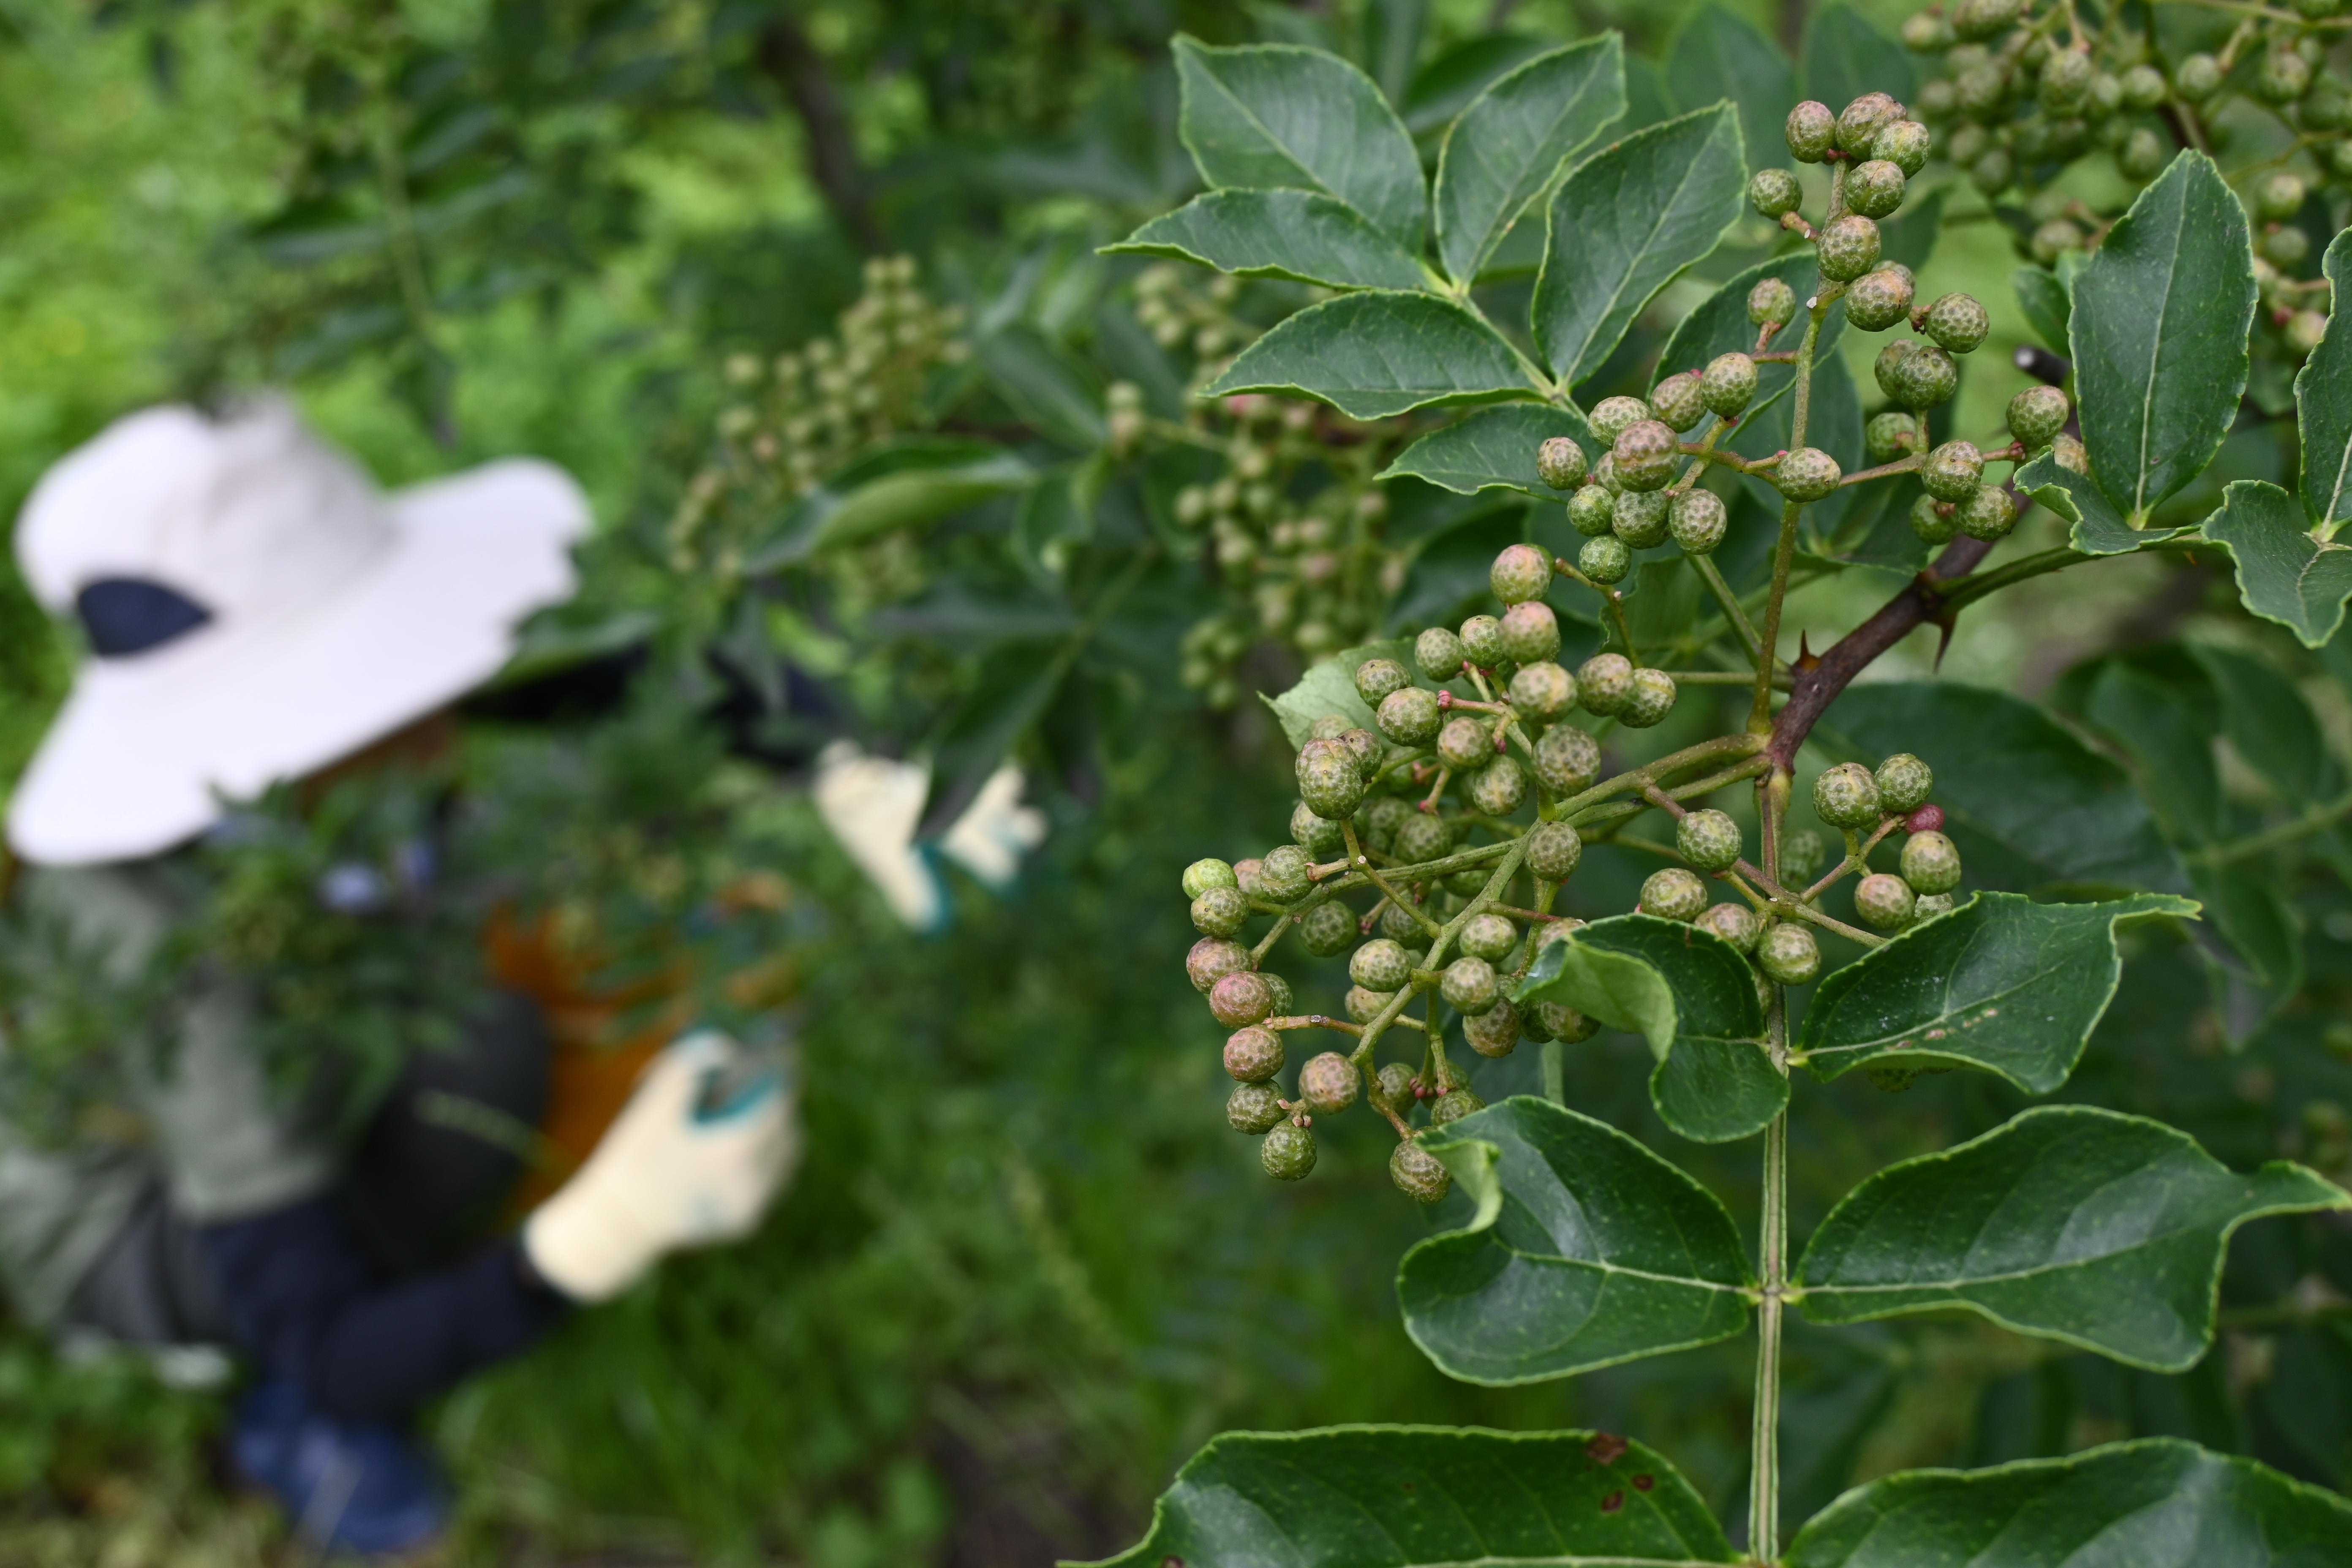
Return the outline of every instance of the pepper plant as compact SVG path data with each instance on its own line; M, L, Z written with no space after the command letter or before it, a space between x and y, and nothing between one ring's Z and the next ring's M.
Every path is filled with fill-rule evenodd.
M2158 516L2214 458L2245 388L2257 289L2247 216L2210 157L2182 150L2105 232L2071 286L2071 372L2016 396L2000 434L1948 428L1961 364L1989 336L1987 307L1964 294L1925 300L1884 237L1935 137L1885 90L1787 110L1788 169L1750 152L1730 100L1600 143L1626 104L1623 54L1613 35L1543 52L1489 82L1444 131L1433 177L1376 84L1346 60L1308 47L1177 46L1184 139L1210 191L1120 246L1328 290L1241 351L1206 393L1309 397L1364 421L1474 406L1402 452L1386 477L1536 497L1584 539L1572 559L1531 535L1492 557L1494 613L1339 652L1271 701L1297 759L1290 843L1190 867L1191 978L1223 1027L1229 1119L1282 1180L1316 1171L1318 1125L1364 1101L1392 1131L1394 1184L1459 1220L1405 1254L1396 1289L1408 1333L1443 1372L1474 1384L1528 1384L1756 1332L1750 1481L1744 1555L1666 1457L1624 1436L1387 1426L1221 1437L1186 1466L1126 1563L1785 1563L1820 1568L1957 1563L2319 1563L2352 1555L2352 1504L2245 1459L2158 1437L1987 1470L1885 1475L1801 1522L1780 1518L1780 1374L1789 1314L1830 1326L1955 1310L2147 1370L2185 1371L2213 1344L2219 1280L2231 1232L2259 1215L2352 1208L2352 1194L2288 1161L2236 1173L2161 1121L2081 1104L2036 1105L1980 1138L1879 1169L1800 1239L1788 1224L1790 1097L1857 1070L1891 1091L1927 1073L1984 1072L2035 1097L2059 1093L2116 990L2125 927L2199 925L2216 899L2222 949L2243 940L2227 844L2190 875L2113 767L2013 698L1932 685L1848 687L1898 640L2021 580L2141 551L2226 551L2248 609L2318 647L2341 622L2352 351L2322 333L2298 382L2303 491L2241 481L2201 522ZM1644 1142L1575 1107L1576 1047L1605 1025L1647 1041L1656 1114L1683 1140L1759 1144L1762 1214L1752 1250L1718 1197ZM1783 656L1789 588L1803 563L1901 529L1933 555L1901 591L1821 652ZM1667 286L1717 248L1744 198L1788 238L1690 309L1659 353L1646 395L1577 400ZM1556 909L1593 843L1663 857L1631 911L1575 918ZM1487 1058L1540 1042L1542 1092L1483 1102L1450 1039ZM2086 700L2137 762L2160 755L2114 669ZM2068 543L1986 569L1985 557L2034 504L2063 521ZM1837 347L1846 331L1893 335L1873 363L1883 409L1866 421ZM1351 988L1329 1004L1300 994L1277 966L1346 952ZM1610 760L1674 715L1684 743L1621 767ZM2257 848L2330 826L2332 800ZM1295 1038L1339 1037L1287 1071ZM1797 788L1805 752L1843 757ZM1827 898L1851 881L1851 921Z

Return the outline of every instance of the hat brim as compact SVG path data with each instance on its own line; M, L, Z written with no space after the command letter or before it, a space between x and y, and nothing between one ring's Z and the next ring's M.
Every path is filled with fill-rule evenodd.
M496 674L512 653L516 625L532 610L569 596L576 584L568 550L589 521L584 497L562 470L532 459L507 459L386 497L394 542L325 601L256 625L210 625L140 657L85 660L70 695L14 794L6 821L9 843L25 860L47 866L100 863L159 854L213 826L225 800L242 801L341 759L457 698Z

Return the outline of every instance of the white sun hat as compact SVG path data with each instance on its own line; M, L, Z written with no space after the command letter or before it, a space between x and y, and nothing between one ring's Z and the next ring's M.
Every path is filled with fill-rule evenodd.
M574 590L569 546L588 526L586 499L564 471L535 459L508 459L383 496L357 466L311 436L287 405L269 401L217 422L184 406L158 407L123 418L57 464L37 486L19 520L14 542L25 577L45 607L82 620L92 651L8 805L7 839L24 860L53 866L108 862L157 854L214 826L224 807L350 754L479 685L509 659L520 619Z

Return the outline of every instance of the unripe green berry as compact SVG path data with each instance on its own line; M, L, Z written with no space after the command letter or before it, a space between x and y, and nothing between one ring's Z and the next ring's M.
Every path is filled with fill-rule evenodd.
M1780 852L1780 872L1783 879L1800 886L1809 883L1820 873L1826 862L1827 847L1822 835L1811 828L1784 833Z
M1302 1180L1311 1173L1317 1162L1316 1142L1311 1130L1286 1121L1276 1124L1266 1133L1261 1147L1261 1163L1266 1173L1279 1180L1289 1181Z
M1723 541L1727 526L1727 511L1719 497L1710 491L1696 488L1675 493L1668 510L1668 527L1673 538L1687 555L1706 555Z
M1941 347L1949 353L1967 353L1981 344L1990 331L1990 317L1982 304L1966 293L1948 293L1929 306L1920 328Z
M1676 846L1685 859L1702 871L1726 870L1739 859L1744 850L1743 833L1735 820L1719 810L1707 808L1687 813L1676 825Z
M1457 941L1463 952L1496 963L1506 957L1517 944L1518 938L1517 927L1508 917L1491 912L1481 912L1465 923Z
M1885 92L1873 90L1853 100L1838 116L1835 132L1836 146L1851 158L1865 158L1881 130L1902 117L1902 106Z
M1748 320L1752 325L1786 325L1793 320L1796 305L1793 290L1789 283L1776 277L1766 277L1752 287L1748 300Z
M2056 115L2069 113L2082 106L2089 92L2095 68L2087 52L2071 47L2053 48L2042 61L2038 73L2037 95L2042 106Z
M1883 813L1878 790L1872 772L1858 763L1844 763L1824 771L1815 781L1811 794L1816 815L1832 827L1860 829L1875 826Z
M1422 688L1411 687L1393 692L1382 700L1375 717L1382 734L1395 744L1416 747L1427 744L1438 731L1443 712L1436 694Z
M1651 728L1664 720L1672 710L1678 697L1678 689L1671 676L1663 670L1645 667L1633 670L1631 691L1618 715L1619 721L1629 729Z
M1652 390L1650 400L1659 420L1676 433L1688 432L1697 425L1706 411L1702 393L1700 373L1685 371L1664 377Z
M1507 547L1498 554L1490 570L1490 587L1497 598L1509 606L1541 599L1549 588L1553 576L1552 555L1541 546L1530 543L1518 543Z
M2038 225L2028 243L2035 259L2045 266L2054 265L2060 256L2067 251L2083 249L2085 238L2082 230L2065 218L2060 217Z
M1959 531L1973 539L1990 542L2006 537L2016 526L2019 514L2014 500L2004 487L1995 484L1982 484L1957 509L1953 518Z
M2035 385L2020 392L2011 400L2007 412L2007 426L2013 437L2031 452L2047 447L2063 427L2071 409L2065 394L2055 386Z
M1566 437L1555 437L1545 439L1538 447L1537 461L1538 477L1549 488L1565 490L1574 488L1583 479L1587 471L1586 453L1575 441Z
M1272 1078L1285 1064L1285 1049L1278 1033L1255 1025L1234 1031L1228 1038L1223 1051L1223 1067L1232 1078L1244 1083L1261 1082Z
M1270 995L1270 1016L1284 1016L1289 1015L1294 1003L1293 989L1285 978L1269 971L1260 971L1259 977L1268 989Z
M1349 726L1337 737L1349 751L1368 784L1378 771L1386 754L1386 748L1379 738L1370 731L1359 726Z
M1374 1096L1376 1101L1383 1101L1401 1111L1410 1110L1418 1102L1412 1089L1414 1075L1412 1068L1402 1062L1391 1062L1381 1067L1377 1074L1378 1087Z
M1701 396L1707 409L1727 419L1736 417L1751 402L1757 389L1758 373L1755 361L1745 353L1732 351L1714 358L1706 368L1701 380Z
M1346 950L1359 934L1357 918L1342 904L1334 900L1317 906L1299 923L1301 940L1312 953L1325 957L1333 956Z
M1587 710L1598 716L1612 716L1620 710L1632 693L1633 668L1625 656L1604 652L1587 660L1578 671L1577 679L1580 700Z
M1524 802L1526 795L1526 775L1517 758L1507 754L1497 755L1470 775L1467 785L1472 804L1480 811L1491 816L1509 816Z
M1287 1113L1282 1108L1280 1091L1271 1084L1260 1081L1238 1083L1229 1096L1226 1111L1229 1123L1235 1131L1249 1134L1261 1134L1283 1121Z
M1917 413L1948 400L1957 389L1957 372L1947 353L1937 346L1920 344L1909 339L1897 339L1882 351L1874 362L1874 372L1881 388L1895 404Z
M1301 801L1295 804L1289 826L1294 842L1312 854L1328 855L1337 850L1345 839L1340 824L1317 815Z
M1247 969L1250 962L1248 951L1232 940L1204 937L1193 944L1187 956L1186 964L1188 976L1196 990L1204 994L1212 991L1216 983L1226 974Z
M1921 11L1906 18L1901 30L1902 40L1906 47L1917 53L1933 53L1950 47L1955 36L1949 20L1937 11Z
M1397 829L1414 816L1414 809L1408 802L1392 795L1384 795L1374 799L1359 813L1357 820L1365 842L1385 854L1392 845Z
M1613 532L1631 548L1649 548L1662 543L1667 535L1670 499L1664 491L1628 491L1615 498Z
M1958 510L1948 503L1939 503L1931 496L1923 493L1915 500L1909 516L1912 531L1922 542L1931 545L1939 545L1948 542L1958 531Z
M1632 564L1631 549L1612 534L1589 539L1579 552L1579 569L1585 577L1597 584L1612 584L1622 580L1630 572Z
M1647 417L1626 426L1614 439L1612 451L1620 482L1629 491L1655 491L1671 483L1679 466L1675 432L1662 421Z
M1690 870L1675 866L1654 873L1644 880L1641 891L1639 907L1640 912L1675 921L1692 921L1709 903L1705 883Z
M1213 937L1233 937L1243 929L1252 912L1248 899L1236 888L1213 887L1206 890L1191 903L1191 917L1197 930Z
M1352 984L1345 996L1343 1005L1349 1019L1359 1024L1369 1024L1393 1000L1395 994L1391 992L1381 992Z
M1360 662L1353 675L1354 686L1360 699L1370 707L1376 708L1388 696L1412 684L1411 677L1402 665L1393 659L1377 658Z
M1700 913L1694 923L1727 942L1744 953L1753 952L1759 933L1759 920L1747 905L1726 901L1714 904Z
M1535 768L1539 784L1555 796L1564 797L1586 790L1597 780L1601 761L1599 747L1589 733L1570 724L1556 723L1538 740L1535 755Z
M1182 878L1182 888L1188 899L1195 899L1214 888L1238 889L1239 885L1232 866L1223 860L1212 858L1195 861L1186 868Z
M1880 258L1882 239L1878 225L1868 217L1850 213L1829 221L1820 231L1816 246L1819 268L1822 277L1832 281L1852 281L1872 269Z
M1310 856L1303 847L1294 845L1283 845L1270 850L1262 861L1258 876L1257 894L1276 903L1287 904L1305 895L1312 886Z
M1901 205L1906 191L1905 172L1890 161L1873 158L1854 165L1848 173L1846 189L1848 206L1853 211L1873 218L1888 216Z
M1801 985L1813 979L1821 968L1818 945L1807 927L1794 922L1775 922L1764 928L1759 936L1755 952L1756 963L1769 979L1784 985Z
M1480 1014L1494 1006L1499 996L1498 980L1491 964L1483 959L1465 954L1450 963L1441 977L1440 993L1447 1004L1465 1015Z
M1909 835L1898 859L1902 878L1915 892L1925 895L1948 894L1958 886L1963 872L1959 854L1951 839L1940 832L1928 831Z
M1856 911L1865 922L1880 930L1898 930L1911 921L1916 897L1910 886L1898 876L1878 873L1863 878L1853 894Z
M1917 447L1918 426L1914 416L1903 411L1887 411L1872 417L1865 427L1865 447L1868 457L1874 463L1882 464L1894 461Z
M1318 816L1336 820L1350 816L1366 791L1363 773L1355 752L1344 741L1337 739L1309 741L1298 752L1295 772L1301 799Z
M1490 669L1502 661L1506 656L1502 642L1499 618L1489 615L1475 615L1462 622L1458 636L1466 658L1482 669Z
M1784 498L1802 503L1822 500L1838 489L1843 476L1841 467L1828 453L1813 447L1798 447L1784 454L1770 478Z
M1844 298L1848 320L1859 330L1877 332L1907 319L1914 298L1914 285L1908 278L1892 268L1880 267L1864 275L1850 287Z
M1621 433L1631 426L1652 417L1652 410L1643 399L1627 395L1607 397L1594 406L1587 421L1598 439L1612 446Z
M1979 121L1990 120L2000 112L2011 86L2010 73L2003 63L1994 60L1979 60L1958 70L1954 79L1955 99L1961 111Z
M1958 503L1970 498L1981 482L1983 460L1980 451L1971 443L1964 440L1946 441L1928 454L1918 472L1926 491L1938 500Z
M1951 894L1921 895L1915 906L1915 923L1922 922L1951 911L1957 902Z
M2224 74L2217 59L2209 53L2199 52L2189 55L2180 61L2174 71L2174 89L2183 100L2192 103L2201 102L2218 91L2222 84Z
M1562 1004L1539 1002L1529 1015L1532 1022L1552 1038L1569 1044L1580 1043L1591 1037L1600 1028L1598 1021Z
M2014 159L2007 149L1996 146L1985 152L1969 165L1970 179L1981 193L1989 196L2000 194L2013 182L2015 172Z
M1623 489L1617 473L1613 454L1604 450L1593 467L1591 477L1593 485L1604 489L1612 497Z
M2288 104L2302 97L2310 86L2311 68L2298 54L2287 49L2274 49L2265 54L2255 77L2255 93L2266 101L2275 105Z
M1399 863L1417 865L1439 858L1451 852L1454 845L1453 828L1433 813L1415 812L1412 817L1398 828L1392 851ZM1407 931L1418 933L1418 924L1407 920ZM1389 913L1401 914L1392 905Z
M1258 1023L1273 1014L1274 993L1264 978L1255 972L1244 970L1228 973L1217 981L1209 993L1209 1004L1213 1016L1230 1030Z
M1532 599L1512 604L1499 620L1499 639L1503 657L1513 663L1525 664L1550 658L1559 650L1560 634L1556 615L1546 603ZM1546 576L1550 575L1547 563Z
M1573 678L1559 665L1548 659L1523 665L1513 676L1506 692L1514 709L1523 716L1545 721L1554 721L1571 710L1576 697Z
M1475 715L1459 714L1447 721L1440 731L1436 748L1440 761L1450 769L1459 772L1481 765L1494 754L1493 733L1486 721Z
M2256 189L2256 205L2257 216L2266 220L2282 222L2294 217L2305 203L2307 190L2303 180L2293 173L2281 171L2267 176Z
M1360 1089L1360 1075L1347 1057L1337 1052L1327 1051L1311 1058L1302 1066L1298 1077L1298 1096L1315 1115L1334 1115L1345 1110L1356 1101Z
M1444 1126L1469 1116L1486 1108L1486 1101L1473 1090L1465 1087L1453 1089L1440 1096L1431 1108L1432 1126Z
M1472 1049L1483 1057L1496 1058L1511 1055L1521 1036L1521 1022L1516 1008L1508 1000L1499 1000L1491 1009L1465 1020L1465 1036Z
M1613 524L1615 495L1604 486L1595 483L1585 486L1575 492L1566 507L1570 524L1580 533L1589 539L1611 533Z
M2299 266L2308 254L2310 243L2308 235L2300 227L2273 226L2265 232L2258 244L2263 258L2283 269Z
M1801 191L1794 174L1785 169L1769 167L1759 170L1750 180L1747 194L1754 209L1764 217L1773 220L1798 208L1801 201Z
M1555 882L1568 880L1580 861L1581 841L1573 826L1563 822L1540 823L1527 837L1527 864L1534 877Z
M1878 796L1880 812L1906 816L1926 804L1933 791L1934 774L1928 764L1914 754L1904 752L1885 759L1872 776Z
M1349 971L1352 982L1368 989L1381 992L1392 992L1402 988L1409 980L1412 965L1411 955L1401 942L1383 937L1373 939L1359 946L1349 959Z
M1389 1169L1397 1188L1418 1203L1431 1205L1444 1199L1450 1190L1451 1174L1441 1162L1412 1140L1401 1141L1391 1154Z
M1837 126L1836 118L1827 105L1808 100L1799 104L1790 113L1785 123L1785 137L1790 154L1801 162L1820 163L1833 145Z
M2306 357L2319 346L2327 329L2328 317L2318 310L2306 309L2294 312L2284 331L2289 351L2298 358Z
M1890 122L1879 132L1870 149L1871 158L1893 163L1905 177L1916 176L1925 165L1934 139L1927 127L1915 120L1902 119Z
M1414 650L1415 660L1424 679L1441 682L1460 675L1465 653L1455 633L1442 627L1431 627L1421 632L1416 639Z
M2118 79L2124 102L2137 110L2152 110L2164 101L2168 89L2162 72L2148 64L2137 64L2126 69Z

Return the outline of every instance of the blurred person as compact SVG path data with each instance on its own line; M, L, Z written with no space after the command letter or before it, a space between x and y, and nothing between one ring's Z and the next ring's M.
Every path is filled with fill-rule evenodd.
M524 1352L573 1305L614 1296L671 1251L748 1236L797 1163L796 1099L781 1058L706 1030L653 1039L593 1108L579 1166L507 1234L482 1238L480 1226L523 1176L523 1159L418 1114L425 1098L456 1093L532 1128L583 1112L553 1102L546 1000L507 990L468 1021L455 1051L420 1053L355 1144L271 1093L249 1041L257 1003L236 978L198 964L173 988L162 1026L169 1046L139 1070L126 1115L60 1149L35 1144L0 1119L0 1271L19 1312L65 1336L152 1347L233 1346L253 1369L227 1444L237 1472L275 1495L314 1544L371 1553L404 1552L433 1542L446 1521L446 1498L408 1428L416 1408L471 1373ZM79 619L89 654L7 808L7 842L23 869L10 897L54 913L129 980L178 917L164 862L226 822L225 802L448 742L448 707L507 663L521 617L573 592L569 546L587 526L585 500L566 474L537 460L511 459L387 495L274 402L217 420L175 406L130 416L56 465L29 498L15 536L23 575L47 609Z

